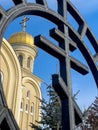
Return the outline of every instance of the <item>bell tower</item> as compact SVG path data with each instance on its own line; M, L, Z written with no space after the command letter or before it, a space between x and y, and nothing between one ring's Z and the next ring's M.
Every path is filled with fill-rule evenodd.
M14 34L10 37L8 41L11 45L16 54L18 60L20 64L21 72L21 83L20 94L21 96L19 100L20 104L19 110L19 118L18 122L20 129L21 130L32 130L32 128L30 126L30 122L32 122L36 125L39 125L35 123L37 122L35 121L40 121L40 112L39 107L41 106L41 102L37 99L42 99L40 87L40 85L42 81L41 79L33 74L34 65L34 61L38 53L37 48L34 44L34 39L31 35L26 32L26 22L30 19L25 17L24 18L20 24L22 25L22 31Z
M9 41L9 42L12 46L14 50L15 51L21 66L21 67L30 71L33 72L34 62L35 59L37 55L37 48L34 44L34 39L31 34L26 33L26 22L30 19L25 17L24 18L20 24L22 24L22 31L17 33L13 34L8 41Z

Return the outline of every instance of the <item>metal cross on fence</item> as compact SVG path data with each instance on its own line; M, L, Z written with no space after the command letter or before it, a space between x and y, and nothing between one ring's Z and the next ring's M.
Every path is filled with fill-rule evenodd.
M97 61L98 55L98 45L96 40L93 34L89 28L87 24L76 9L69 0L57 0L57 4L58 12L55 12L49 9L46 0L36 0L36 4L29 4L24 0L13 0L13 2L17 8L9 9L11 10L6 11L1 8L0 9L0 40L2 39L5 29L10 22L12 20L19 16L21 16L24 14L41 16L49 20L57 25L57 28L54 28L50 30L50 36L56 40L59 44L59 46L54 45L53 43L41 35L35 37L35 44L50 54L58 59L60 64L60 74L53 74L52 77L52 83L54 88L58 94L61 100L62 108L62 129L65 130L74 130L75 124L79 124L81 122L82 118L82 114L78 106L72 97L72 85L70 69L72 68L83 75L89 73L89 69L91 70L97 86L98 86L98 68L96 63L98 60ZM76 51L74 50L79 49L81 53L87 62L88 66L86 66L81 62L77 60L73 57L70 54L71 51ZM67 13L71 13L70 14L78 24L79 26L77 32L69 23L68 24ZM85 35L88 39L95 51L95 55L91 54L83 41ZM25 24L24 27L25 29Z

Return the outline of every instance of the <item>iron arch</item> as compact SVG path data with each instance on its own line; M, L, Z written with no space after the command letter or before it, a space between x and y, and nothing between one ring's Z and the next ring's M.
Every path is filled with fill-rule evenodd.
M61 78L56 75L54 79L54 88L56 83L62 90L60 92L66 93L65 94L62 99L62 95L57 91L59 96L61 96L63 110L64 114L62 121L63 123L63 130L67 129L68 130L72 130L74 121L73 120L73 104L74 104L77 114L79 110L77 110L78 108L75 103L71 103L74 101L72 101L71 88L70 83L67 84L66 81L70 82L69 81L69 79L66 79L62 78L63 75L66 77L64 78L70 78L69 70L67 70L71 67L75 69L81 73L84 74L88 73L88 68L73 58L71 57L69 55L69 50L73 51L78 48L86 60L95 80L97 86L98 88L98 68L96 64L96 56L98 53L98 44L92 32L85 21L69 0L57 0L58 6L58 13L53 11L49 9L47 5L46 0L36 0L36 4L30 4L25 1L27 0L18 0L17 2L14 0L13 1L15 5L16 6L12 8L7 11L0 7L0 45L1 45L4 32L6 28L9 24L12 21L16 18L23 15L35 15L43 17L56 24L59 27L56 29L50 30L50 34L53 38L59 42L59 47L55 46L50 42L46 39L41 36L35 38L35 41L39 43L40 41L42 44L40 47L36 42L36 45L43 49L54 56L60 60L61 68ZM68 23L67 18L67 12L69 12L76 21L77 22L79 26L77 31ZM85 35L86 36L87 36L90 42L96 53L94 56L92 55L87 47L83 41ZM66 111L69 113L64 112L65 105L69 106ZM65 72L66 74L62 74L63 72L62 67L65 71L64 67L66 66L66 71ZM66 88L67 89L64 88L64 90L60 87L64 87L64 84ZM70 46L75 49L70 50ZM64 116L68 116L68 119L64 120L66 118ZM67 88L69 84L69 93L68 90ZM49 47L46 50L45 47ZM70 111L72 111L72 114L70 114ZM61 42L63 43L61 46ZM69 59L68 56L70 57Z
M41 5L39 7L39 4L26 4L24 7L24 4L20 4L15 7L10 9L10 10L6 12L2 9L1 8L1 13L3 16L1 17L0 24L0 39L2 39L4 32L6 28L9 24L10 22L16 18L25 14L30 15L35 15L43 17L49 20L57 25L61 24L62 23L68 26L69 31L69 35L74 42L76 42L77 45L81 52L85 58L91 70L96 82L96 83L98 87L98 79L97 81L98 72L96 64L95 64L93 59L94 59L93 57L88 50L84 44L81 38L81 35L78 34L81 32L78 33L74 30L72 28L61 15L51 10L46 8L45 6ZM68 11L72 14L78 22L79 23L81 23L85 25L85 21L81 17L78 12L74 8L70 2L67 2L68 7ZM91 34L94 41L95 39L94 44L94 48L97 53L98 51L98 45L95 38L94 38L92 33L90 32L92 31L89 31ZM79 20L77 19L76 19L78 16ZM74 11L73 13L71 12ZM83 29L85 26L82 28ZM79 39L79 44L78 42ZM85 49L85 53L84 51ZM77 14L77 17L76 16ZM81 24L80 25L81 27Z

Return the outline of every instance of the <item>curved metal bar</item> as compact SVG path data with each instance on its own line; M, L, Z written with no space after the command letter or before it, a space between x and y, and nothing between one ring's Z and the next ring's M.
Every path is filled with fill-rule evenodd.
M7 18L4 19L4 21L1 17L0 26L0 41L4 34L4 32L6 28L12 20L16 18L25 14L30 15L28 14L33 15L41 16L51 21L56 24L60 24L62 21L64 24L64 18L60 15L49 9L47 10L43 5L35 4L26 4L26 6L22 5L24 4L20 4L16 6L17 7L12 8L8 11L6 12L7 14ZM4 15L2 10L1 9L1 13Z
M86 22L84 20L82 17L83 16L80 16L79 12L77 10L74 6L69 0L67 3L67 9L68 11L73 17L77 22L79 25L80 25Z
M88 64L88 66L89 66L92 73L94 77L97 87L98 87L98 79L97 81L98 77L98 70L96 65L94 61L94 59L92 55L87 47L84 43L83 40L82 42L79 36L75 31L75 29L74 31L70 25L69 27L69 35L72 40L77 44L77 46L82 54L86 60ZM98 46L97 44L97 48L98 50Z
M67 9L69 12L73 17L79 25L78 32L81 37L80 38L82 41L84 37L86 34L89 40L90 40L91 44L96 52L97 54L98 52L98 46L97 41L94 36L94 35L89 28L86 22L82 17L74 6L69 0L67 3Z
M69 35L74 42L76 42L79 49L87 61L88 64L94 76L97 86L98 86L97 80L98 72L96 65L94 62L93 58L88 50L88 49L84 44L82 41L80 34L74 30L72 28L64 19L61 15L49 9L47 10L45 6L37 4L26 4L24 7L24 4L20 4L15 7L11 9L5 13L4 14L4 10L0 10L3 15L3 17L1 17L0 26L1 24L0 29L0 39L2 38L5 30L8 25L11 21L17 17L21 16L25 14L28 14L40 16L45 18L49 20L57 25L61 24L62 23L68 26L69 30ZM93 39L92 41L95 41L93 42L94 46L94 50L95 48L97 53L98 51L98 43L97 45L96 40L95 38L91 32L89 28L87 32L88 35L89 33L88 37ZM76 15L77 13L78 19L76 20L80 23L82 22L83 24L84 20L81 17L79 18L79 15L74 8L73 6L71 9L72 4L68 4L69 8L68 6L68 11L72 10L73 12L73 9ZM79 42L79 43L77 42L78 40ZM84 52L85 49L85 54ZM4 17L5 16L7 17ZM79 19L79 22L78 20ZM90 37L89 36L90 34Z
M71 65L69 64L71 64L69 56L69 38L76 43L77 48L78 48L84 57L87 62L90 69L92 73L96 83L96 84L98 88L98 69L95 62L94 56L92 55L87 47L83 41L84 36L88 36L87 37L89 40L96 53L95 56L98 52L98 46L97 41L89 28L87 24L76 9L69 0L63 1L65 0L58 0L58 13L54 12L53 10L49 9L47 5L46 0L36 0L36 4L32 3L32 4L27 3L26 0L17 0L13 0L15 7L12 8L7 11L6 11L0 7L0 46L2 42L2 38L5 30L11 21L20 16L25 15L33 15L40 16L54 23L58 26L58 32L59 30L60 36L58 33L59 37L61 37L60 35L63 35L63 42L61 42L60 40L59 45L60 50L61 48L67 53L64 58L60 61L61 66L60 69L62 74L63 76L64 71L66 71L65 78L65 79L63 78L64 82L66 82L66 78L68 79L69 85L68 83L69 88L68 88L70 93L68 99L65 99L66 95L62 101L63 108L62 113L64 112L64 114L62 118L63 126L64 124L63 129L68 128L68 130L72 130L74 125L74 118L73 120L74 114L70 112L73 111L73 107L71 91L71 81L69 72ZM79 26L78 31L75 31L69 23L68 23L66 15L67 11L71 14L74 19L75 19ZM67 104L67 108L66 108L68 113L66 114L65 108ZM69 118L64 119L67 114ZM54 51L58 50L54 48ZM65 95L68 92L64 92ZM61 88L61 82L59 85L60 85ZM51 47L53 44L52 45L49 44ZM62 78L64 76L60 77ZM62 32L61 34L60 31ZM66 43L66 48L65 46ZM59 48L58 51L59 53Z

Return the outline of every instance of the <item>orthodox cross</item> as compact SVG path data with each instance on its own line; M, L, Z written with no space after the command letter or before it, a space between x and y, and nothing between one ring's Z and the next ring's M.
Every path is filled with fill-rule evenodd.
M19 1L12 0L16 6L20 4L21 2L21 6L15 7L13 11L7 15L6 16L6 11L4 11L1 7L0 10L0 43L2 43L2 39L4 30L9 23L7 23L9 22L11 17L13 19L23 14L24 13L32 15L32 14L43 17L49 20L57 25L56 28L49 30L50 36L55 39L58 43L58 46L53 44L51 40L50 42L48 39L41 35L39 35L34 38L35 44L36 45L50 54L59 60L60 68L59 66L60 71L57 70L56 74L52 74L52 84L55 90L59 96L61 100L62 110L62 130L73 130L75 129L75 125L77 125L82 122L82 117L83 117L82 113L74 99L76 95L77 95L79 91L74 95L72 95L72 85L71 72L71 68L83 75L85 75L89 73L89 69L91 70L97 86L98 88L98 69L97 65L98 59L98 46L97 41L89 28L87 24L76 9L72 4L70 0L57 0L57 8L58 12L55 12L49 9L48 10L47 0L36 0L36 4L32 5L31 4L29 9L28 3L27 3L23 0L17 0ZM76 50L78 49L80 49L79 50L87 62L87 65L84 64L71 55L69 54L72 52ZM67 13L69 13L76 22L78 25L77 32L75 28L74 30L73 24L69 24L70 22L67 17ZM95 52L95 55L92 54L89 49L85 44L85 36L87 37L93 48ZM22 30L25 31L26 27L26 22L30 19L25 17L24 18L21 23L22 27ZM4 102L2 96L2 91L0 86L0 91L1 101L0 99L1 104ZM16 16L15 17L14 13L17 12ZM6 17L4 22L4 19L5 15ZM25 8L24 6L25 3Z
M25 16L22 20L22 22L20 23L22 26L22 31L24 31L25 33L26 29L26 22L30 19L26 17Z

